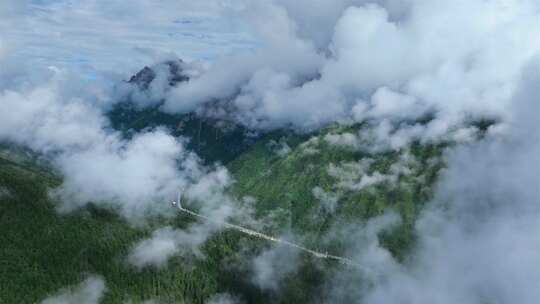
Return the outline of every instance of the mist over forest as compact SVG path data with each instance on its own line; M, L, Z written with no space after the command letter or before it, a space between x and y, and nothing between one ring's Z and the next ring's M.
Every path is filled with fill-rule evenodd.
M538 303L540 291L540 0L267 0L132 0L0 0L0 303L85 304L112 303L235 303L462 303L467 304Z

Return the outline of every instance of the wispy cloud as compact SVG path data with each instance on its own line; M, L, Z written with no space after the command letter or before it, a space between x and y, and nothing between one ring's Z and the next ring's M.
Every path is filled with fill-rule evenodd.
M100 303L103 297L106 290L106 286L105 282L103 278L99 276L91 276L85 280L75 287L63 289L56 294L42 301L41 304L69 304L73 303L88 304L96 304Z
M0 19L0 27L5 43L18 46L18 52L12 56L20 60L30 61L34 64L59 66L86 71L99 70L120 70L131 72L163 53L174 53L186 59L211 59L239 48L243 49L252 48L254 44L250 34L233 18L228 18L223 11L229 9L218 1L117 1L91 1L87 0L75 1L60 0L26 1L16 1L8 0L2 2L0 9L7 18Z

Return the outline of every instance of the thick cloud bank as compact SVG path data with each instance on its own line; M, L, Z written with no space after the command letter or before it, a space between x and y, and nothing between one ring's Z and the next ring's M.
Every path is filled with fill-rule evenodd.
M540 187L540 135L537 130L539 107L540 65L535 64L528 67L515 95L512 99L511 125L508 136L503 139L487 139L480 142L452 149L448 155L448 168L442 176L432 204L423 213L416 226L419 239L410 261L402 265L393 260L384 249L379 248L376 253L360 250L357 259L376 271L365 276L373 284L373 288L366 288L354 282L332 287L331 302L354 298L360 303L492 303L536 303L540 295ZM346 277L337 276L334 282L349 282Z
M168 202L181 187L186 187L190 179L201 173L197 157L187 152L181 143L163 131L159 130L138 135L128 142L114 142L103 145L95 145L91 148L80 152L63 154L55 160L62 171L66 180L58 191L65 202L79 202L83 204L89 201L96 200L118 204L126 214L133 212L145 212L170 209ZM177 161L189 167L184 171L177 170ZM73 208L72 203L64 208Z
M312 129L337 121L361 122L371 119L386 121L398 118L416 119L428 112L437 114L436 119L426 126L423 132L416 130L416 137L437 138L471 117L504 117L517 84L521 69L540 49L540 41L536 30L539 26L538 3L532 0L456 1L409 0L398 3L391 1L286 1L250 2L238 13L251 22L265 46L256 51L226 58L217 62L203 75L172 90L163 109L172 112L187 112L214 100L230 100L226 107L229 116L250 127L263 129L290 126L303 129Z
M50 78L41 83L24 83L18 87L0 92L0 99L5 110L0 113L0 140L26 146L47 156L63 175L65 183L54 192L63 199L63 209L68 210L91 202L112 204L127 216L141 215L150 210L159 211L173 197L180 187L185 187L189 183L205 174L197 156L185 150L184 142L169 135L163 130L151 130L142 133L129 140L123 139L119 133L109 130L108 122L102 113L102 105L111 102L104 98L99 98L101 90L93 93L91 83L87 91L77 91L81 85L67 80L61 71L54 70Z

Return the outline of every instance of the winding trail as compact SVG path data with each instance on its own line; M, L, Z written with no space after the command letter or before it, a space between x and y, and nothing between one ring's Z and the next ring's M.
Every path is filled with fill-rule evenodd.
M347 266L350 266L360 268L366 271L370 271L364 266L356 263L352 260L347 258L320 252L310 249L298 244L296 244L286 240L277 238L266 234L233 224L221 221L217 221L205 216L189 210L182 207L178 206L179 211L190 215L197 218L233 229L241 232L247 235L277 243L291 247L307 253L317 258L322 259L332 260Z

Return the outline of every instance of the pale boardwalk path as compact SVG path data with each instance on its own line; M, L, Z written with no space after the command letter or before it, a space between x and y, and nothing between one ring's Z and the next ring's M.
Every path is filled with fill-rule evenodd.
M370 271L367 268L347 258L333 255L316 251L294 243L268 235L246 228L233 224L221 221L217 221L205 216L189 210L182 207L178 207L179 211L207 221L215 223L241 232L250 236L262 239L292 247L312 255L320 259L324 259L333 260L347 266L351 266L355 267L360 268L366 271Z

